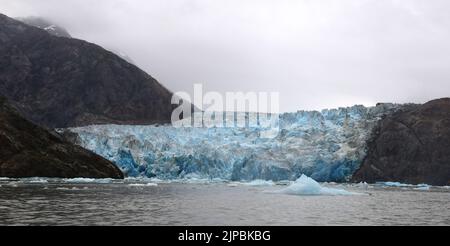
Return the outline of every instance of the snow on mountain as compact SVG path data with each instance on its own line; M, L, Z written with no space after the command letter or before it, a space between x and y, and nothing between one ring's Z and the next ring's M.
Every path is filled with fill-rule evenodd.
M68 31L64 28L53 23L43 18L37 17L25 17L23 18L17 18L18 20L23 22L29 25L42 29L46 31L50 34L55 36L62 37L71 38L71 36Z
M365 155L367 141L376 122L385 114L397 109L398 105L388 104L381 104L375 107L356 106L322 111L301 111L294 113L279 114L280 128L279 135L274 138L263 138L261 127L234 128L176 128L170 125L154 126L97 125L68 129L78 135L78 141L80 145L114 162L129 176L143 176L164 179L176 179L193 177L210 179L217 178L236 181L267 180L295 180L304 174L318 181L347 181L358 167Z

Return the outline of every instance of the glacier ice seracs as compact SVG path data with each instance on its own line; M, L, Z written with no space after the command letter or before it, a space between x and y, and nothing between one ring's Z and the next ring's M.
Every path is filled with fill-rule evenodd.
M388 104L380 104L375 107L358 106L320 111L299 111L295 113L279 114L279 132L275 138L264 138L261 133L265 130L258 127L230 127L176 128L169 125L128 126L120 125L97 125L66 129L78 135L78 144L116 163L128 177L145 177L163 179L183 179L193 177L197 179L219 179L236 181L269 180L275 181L286 180L295 180L304 174L320 182L342 182L347 181L360 164L365 154L367 141L376 122L385 114L396 109L398 105Z

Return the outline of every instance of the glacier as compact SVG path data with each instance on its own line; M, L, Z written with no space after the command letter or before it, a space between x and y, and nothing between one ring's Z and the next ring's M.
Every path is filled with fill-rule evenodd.
M65 129L59 131L68 131L77 135L77 144L94 152L117 164L127 177L146 177L164 180L179 179L215 179L235 181L269 180L273 181L288 180L296 180L304 174L319 182L346 182L360 165L366 153L366 144L376 123L385 115L399 108L396 104L379 104L374 107L366 107L359 105L351 107L318 111L303 111L279 114L279 134L273 138L264 137L263 131L268 130L258 126L246 127L187 127L177 128L170 125L95 125Z

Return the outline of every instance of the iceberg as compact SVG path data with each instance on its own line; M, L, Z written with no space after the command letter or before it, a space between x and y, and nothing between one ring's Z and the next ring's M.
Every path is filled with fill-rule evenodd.
M233 181L270 180L275 182L283 180L295 180L304 174L320 182L346 182L359 167L366 152L366 144L377 121L387 113L397 109L398 105L388 104L381 104L375 107L357 106L319 111L302 111L280 114L278 134L272 138L267 138L264 133L267 129L262 126L232 127L185 127L177 128L170 125L94 125L60 130L69 131L77 135L76 143L114 162L129 177L139 177L156 178L162 180L211 180L215 179Z
M327 195L331 196L340 195L360 195L360 193L351 192L341 189L330 188L321 186L318 182L311 178L306 176L307 175L303 175L293 183L287 187L281 190L275 192L280 193L292 195Z

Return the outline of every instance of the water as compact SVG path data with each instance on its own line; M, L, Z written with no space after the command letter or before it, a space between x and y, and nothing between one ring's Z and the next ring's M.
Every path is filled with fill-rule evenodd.
M365 194L348 196L302 196L281 194L272 192L286 187L281 185L247 185L240 183L215 182L209 183L162 183L156 184L134 180L122 181L106 181L96 183L77 181L70 182L61 180L0 180L0 225L450 225L450 189L441 187L432 187L428 190L417 190L413 187L401 187L371 186L367 189L354 185L325 184L326 186Z

